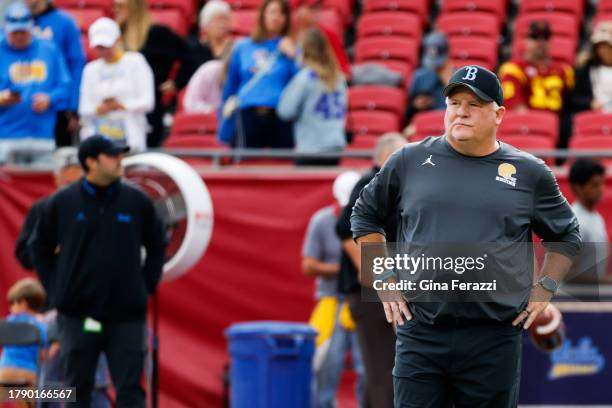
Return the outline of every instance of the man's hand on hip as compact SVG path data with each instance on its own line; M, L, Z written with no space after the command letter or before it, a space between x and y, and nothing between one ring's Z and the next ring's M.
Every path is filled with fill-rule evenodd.
M404 315L407 321L412 320L412 315L409 309L406 301L402 296L400 291L384 291L384 293L378 293L382 301L385 314L387 321L395 326L400 326L404 324L404 320L402 314Z
M531 293L530 300L526 308L520 312L513 322L513 326L516 326L522 322L524 330L528 329L542 311L544 311L552 298L553 294L545 289L539 284L533 286Z

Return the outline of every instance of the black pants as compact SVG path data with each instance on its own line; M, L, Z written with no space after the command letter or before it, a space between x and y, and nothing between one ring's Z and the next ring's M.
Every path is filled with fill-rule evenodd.
M146 325L145 321L137 322L104 322L101 333L84 332L84 320L70 317L63 315L58 315L61 357L64 365L65 382L67 386L76 387L77 403L73 404L74 407L90 407L91 395L94 384L95 372L100 352L105 351L113 383L116 389L117 395L116 408L144 408L146 404L144 391L140 382L143 372L144 360L146 352Z
M72 112L60 111L56 113L56 122L54 130L55 141L56 143L56 148L67 146L73 146L77 140L76 135L68 130L69 120L71 113Z
M494 326L438 327L419 323L412 319L397 330L396 363L394 374L395 408L445 408L453 406L457 408L512 408L517 407L521 365L521 330L510 325Z
M263 148L267 147L276 148L285 148L290 149L294 147L293 132L293 127L291 122L286 122L280 119L272 109L247 108L239 111L238 118L239 122L237 128L238 135L236 136L235 143L236 147L257 148Z
M147 115L147 121L150 127L150 130L147 135L147 148L156 148L161 146L165 138L163 121L164 111L164 107L161 100L161 97L156 96L154 110Z
M357 325L358 336L365 372L365 381L363 403L365 408L393 408L393 380L392 373L395 355L395 335L391 326L386 320L381 302L361 302L361 293L349 295L349 305L352 316Z

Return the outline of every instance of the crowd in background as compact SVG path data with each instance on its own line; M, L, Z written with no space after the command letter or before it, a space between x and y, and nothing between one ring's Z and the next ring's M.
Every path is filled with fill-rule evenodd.
M24 150L42 151L73 144L96 133L127 143L134 152L162 146L167 133L167 117L172 108L165 98L184 89L184 96L180 102L185 112L217 113L220 141L232 146L295 148L298 152L315 154L342 150L350 139L346 132L348 103L347 86L351 81L358 83L364 76L359 66L351 72L342 39L334 32L319 23L320 0L295 0L291 6L286 0L263 0L257 14L256 28L250 37L236 38L231 33L232 9L222 0L208 0L200 12L198 35L186 39L154 21L144 0L113 0L113 18L101 18L89 27L88 46L97 58L87 63L78 28L70 15L56 8L47 0L27 0L27 4L14 2L6 11L0 50L0 161L4 162ZM511 110L547 110L559 114L561 135L558 147L566 147L571 133L571 118L574 113L586 110L609 112L612 108L612 21L601 21L591 32L589 49L579 55L576 67L553 61L550 54L551 29L545 21L533 21L527 31L524 56L504 62L498 71L505 91L505 105ZM444 33L432 31L423 41L423 57L408 86L408 100L404 123L410 125L415 114L432 109L444 109L443 86L456 68L449 56L449 43ZM298 160L298 164L338 164L338 159L315 158ZM381 84L388 83L383 71L373 76ZM409 125L404 132L409 138L414 130Z

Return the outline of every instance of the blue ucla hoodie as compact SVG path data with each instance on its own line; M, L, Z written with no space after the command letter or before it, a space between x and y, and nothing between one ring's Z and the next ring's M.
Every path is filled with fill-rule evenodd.
M54 139L54 129L58 107L64 106L69 97L71 82L64 60L57 48L52 42L33 37L31 44L26 49L20 50L12 49L5 38L0 40L0 91L9 89L20 94L22 100L17 104L0 108L0 139L29 137ZM50 97L50 107L47 111L39 113L32 111L33 96L38 93L47 93Z
M281 36L259 42L255 42L249 38L243 39L236 44L232 53L222 96L223 104L231 95L237 95L242 109L254 106L276 108L282 92L285 87L299 69L298 65L294 61L278 51L278 46ZM258 70L268 68L267 73L260 78L255 85L245 90L243 88ZM268 67L270 58L276 57L275 61Z
M68 110L74 112L78 112L79 93L81 78L86 59L81 39L81 34L77 25L71 16L65 12L54 8L52 5L48 9L39 15L34 17L36 26L35 31L36 35L41 38L53 41L58 48L64 59L69 72L72 83L70 97L66 106L60 106L59 110Z

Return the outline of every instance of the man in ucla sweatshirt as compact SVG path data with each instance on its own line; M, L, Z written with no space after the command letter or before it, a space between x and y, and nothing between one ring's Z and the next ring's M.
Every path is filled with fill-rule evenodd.
M71 80L63 58L57 48L52 42L36 38L32 33L34 24L30 10L22 3L17 2L10 5L7 9L5 15L4 37L0 41L0 162L4 161L13 149L23 147L26 142L28 147L35 147L43 149L53 149L55 145L54 140L54 129L57 111L64 107L70 95Z
M79 89L81 77L86 60L80 30L72 16L66 12L55 8L49 0L25 0L33 15L35 24L34 32L38 38L50 40L57 46L67 66L72 83L69 97L65 106L61 107L57 115L57 120L55 128L55 140L58 147L72 144L73 136L78 130L78 115Z

